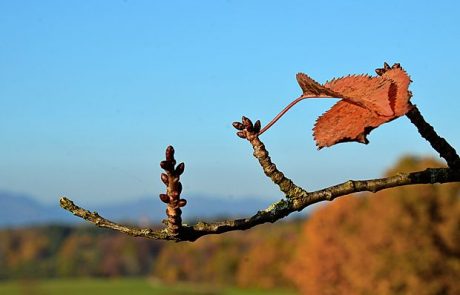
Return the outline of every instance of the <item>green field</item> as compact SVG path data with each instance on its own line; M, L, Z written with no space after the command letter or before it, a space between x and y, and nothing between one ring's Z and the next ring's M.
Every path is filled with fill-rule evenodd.
M277 295L294 295L295 292L288 290L273 290L269 291L265 290L244 289L186 284L182 284L166 285L146 279L58 279L54 280L25 280L0 282L0 294L5 295L78 295L82 294L115 295L121 294L140 295L150 295L154 294L169 295L193 295L211 295L215 294L232 295L258 294Z

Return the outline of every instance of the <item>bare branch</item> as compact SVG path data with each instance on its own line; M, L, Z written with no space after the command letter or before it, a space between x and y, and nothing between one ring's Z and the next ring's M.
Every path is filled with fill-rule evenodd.
M365 180L350 180L343 183L310 193L301 193L293 195L287 199L283 199L271 205L265 209L248 218L209 223L203 222L199 222L192 226L183 224L177 235L172 234L166 229L156 231L146 228L142 229L120 225L112 221L105 219L95 212L91 212L76 205L70 200L66 198L61 198L60 202L62 207L75 215L84 219L100 227L113 229L133 236L153 239L181 241L194 241L203 236L211 234L218 234L230 231L241 230L245 230L264 223L272 223L294 212L302 210L310 205L323 201L331 201L339 197L353 193L366 191L374 193L381 190L408 185L443 183L456 182L460 181L460 172L447 168L431 168L426 170L410 173L401 173L395 176L384 178Z
M366 180L350 180L346 182L313 192L309 192L296 185L281 172L276 167L272 162L264 145L257 135L260 130L260 123L253 124L249 119L243 117L242 123L236 121L233 125L239 130L239 136L248 140L253 147L255 156L259 161L266 175L279 186L280 190L285 194L286 198L274 203L264 210L258 212L254 215L247 218L208 223L200 222L192 226L182 224L173 232L167 228L160 230L145 229L123 226L102 217L98 214L79 207L67 198L60 199L61 207L86 220L100 227L108 228L134 236L160 240L187 241L194 241L203 236L211 234L219 234L230 231L245 230L264 223L272 223L294 212L302 210L310 205L323 201L331 201L342 196L365 191L374 193L381 190L408 185L456 182L460 181L460 170L451 168L430 168L423 171L408 173L402 173L390 177Z
M374 193L381 190L408 185L460 182L460 159L455 149L426 122L415 105L408 102L412 94L408 90L410 79L408 75L397 63L390 68L385 62L384 68L375 70L379 77L357 76L349 76L321 85L304 74L298 74L297 79L303 91L302 96L295 100L261 130L261 124L259 120L253 124L251 120L243 116L242 121L233 123L239 137L248 140L254 150L253 154L258 160L265 174L278 186L285 197L267 208L247 218L208 223L201 221L191 226L182 223L181 210L186 204L186 200L179 198L183 188L179 177L184 171L184 162L176 166L173 146L166 148L166 159L159 164L166 172L161 174L161 179L166 186L166 194L160 194L160 199L167 204L166 214L168 218L164 222L167 227L161 230L144 229L121 225L102 217L96 212L91 212L76 205L70 200L64 197L60 200L61 207L82 218L100 227L108 228L134 236L160 240L193 241L203 236L237 230L245 230L260 224L277 221L296 211L300 211L312 204L323 201L330 201L345 195L365 191ZM329 120L325 126L328 135L334 135L326 141L319 143L315 132L315 138L319 148L345 141L367 142L365 136L374 128L405 114L417 128L419 132L448 163L449 168L433 168L410 173L401 173L390 177L366 180L352 180L313 192L309 192L294 183L277 169L259 136L271 126L290 108L303 99L313 97L340 97L352 103L345 109L337 107L333 112L342 112L350 118L337 125L337 120ZM382 94L387 105L368 99L369 94ZM377 116L374 111L387 107L392 110L391 116ZM343 125L350 122L356 125L351 133L341 134ZM371 112L360 106L371 105ZM359 105L360 111L349 111L356 107L355 104ZM348 98L347 93L353 97L357 95L355 99ZM331 130L331 126L340 128ZM382 87L383 83L389 87ZM315 129L319 128L317 122Z
M99 227L112 229L132 236L166 240L172 239L171 236L166 229L155 231L151 229L147 228L142 229L128 226L121 225L109 220L102 217L96 212L91 212L74 204L71 200L63 196L60 200L60 206L64 209L70 212L75 215L92 223Z
M439 136L431 125L425 121L425 120L416 106L414 104L412 108L406 115L410 120L417 128L421 136L428 141L433 148L439 153L441 157L445 159L450 167L456 169L460 169L460 160L459 156L454 148L443 138Z

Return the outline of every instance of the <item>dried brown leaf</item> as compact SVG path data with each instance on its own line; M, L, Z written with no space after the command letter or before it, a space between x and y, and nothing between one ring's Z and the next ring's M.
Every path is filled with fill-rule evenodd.
M373 129L388 121L388 117L379 116L367 109L344 100L338 102L329 110L317 119L316 123L313 129L313 134L318 148L328 147L338 143L355 141L366 144L368 143L367 134Z
M334 79L323 86L341 94L345 100L371 110L371 111L383 116L392 116L394 113L388 102L388 95L392 81L381 77L373 77L366 75L354 75L336 79Z
M390 104L394 112L397 117L405 115L411 108L409 101L411 97L411 92L407 90L411 81L409 75L400 67L393 67L392 69L385 72L382 76L382 78L388 79L394 82L394 87L390 94Z
M302 96L305 97L334 97L341 98L340 94L335 92L328 88L320 84L311 78L307 75L303 73L298 73L296 76L297 81L303 92Z
M408 88L411 81L409 75L396 63L391 69L387 65L379 71L379 76L373 77L365 75L349 76L333 80L322 85L311 83L306 87L301 85L305 95L305 89L312 89L311 94L336 93L342 100L337 103L328 111L318 118L314 127L314 137L318 148L328 147L338 143L353 141L368 144L367 136L370 131L387 122L406 114L411 108L410 100L411 94Z

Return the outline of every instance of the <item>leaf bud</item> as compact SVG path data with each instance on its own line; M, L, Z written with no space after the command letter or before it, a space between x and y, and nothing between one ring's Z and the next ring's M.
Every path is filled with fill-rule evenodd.
M169 178L167 174L163 173L161 175L161 179L164 184L167 185L168 185L169 181Z
M176 188L175 192L176 191L179 195L181 193L183 188L181 183L179 182L178 181Z
M166 160L174 160L174 152L175 152L173 147L171 145L169 146L168 146L165 153L166 157Z
M251 120L248 118L244 116L242 116L242 122L243 124L246 128L251 127L253 126L251 125L253 125Z
M165 170L169 172L173 171L174 168L172 162L168 160L164 161L161 161L160 163L160 167Z
M180 199L178 202L178 206L181 207L182 207L186 206L187 202L185 199Z
M163 201L165 203L169 203L170 199L168 195L166 194L160 194L159 196L162 202Z
M261 124L260 120L257 120L254 125L253 131L256 133L259 133L261 128Z
M236 128L238 130L242 130L244 129L244 125L242 123L238 122L233 122L232 124L234 128Z
M175 170L175 174L179 176L180 175L184 172L185 166L185 165L183 162L178 165L177 166Z

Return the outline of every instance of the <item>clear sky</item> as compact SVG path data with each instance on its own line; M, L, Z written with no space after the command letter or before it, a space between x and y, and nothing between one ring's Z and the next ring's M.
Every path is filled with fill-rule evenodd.
M460 7L457 1L212 1L0 1L0 189L29 193L48 203L57 202L60 195L66 195L82 204L116 202L164 192L159 176L165 147L170 144L176 148L177 160L186 162L186 171L183 177L184 195L203 193L218 197L260 196L272 200L282 196L262 172L248 143L235 136L231 123L245 115L266 123L289 102L301 93L295 79L296 72L306 72L321 83L331 78L354 73L372 73L385 62L400 62L412 77L413 101L432 125L456 147L460 146L458 117L460 108L458 91L460 62ZM315 119L333 104L335 100L309 100L299 104L262 137L278 167L305 189L313 189L345 180L378 177L403 154L434 154L405 116L371 132L368 146L355 143L343 144L316 151L311 132Z

